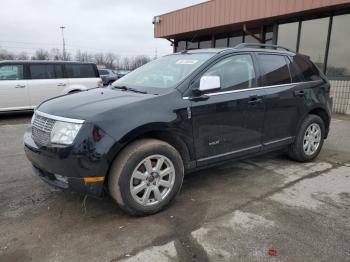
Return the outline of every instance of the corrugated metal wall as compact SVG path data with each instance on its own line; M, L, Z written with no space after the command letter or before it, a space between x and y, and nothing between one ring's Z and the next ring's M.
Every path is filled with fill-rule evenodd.
M188 32L221 26L245 22L295 13L302 12L302 11L334 6L344 4L350 4L350 0L213 0L165 14L160 16L160 23L155 24L155 37L165 37Z
M331 94L333 98L333 112L335 113L346 114L350 115L350 81L348 80L332 80L330 81L331 85Z

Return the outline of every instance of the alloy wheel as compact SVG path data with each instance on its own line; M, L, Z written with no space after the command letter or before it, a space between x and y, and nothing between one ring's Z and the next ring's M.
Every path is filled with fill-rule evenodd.
M136 202L144 206L148 206L158 204L164 200L168 196L172 189L174 185L175 179L175 169L173 163L166 157L162 155L152 155L142 160L133 171L130 182L130 191L133 198Z
M320 125L316 123L313 123L309 125L305 132L303 142L303 149L305 154L309 156L313 155L318 149L320 145L321 140L321 136L322 134Z

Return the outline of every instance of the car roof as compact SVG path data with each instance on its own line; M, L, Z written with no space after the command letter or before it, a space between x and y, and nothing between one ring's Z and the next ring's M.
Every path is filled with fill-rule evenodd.
M56 64L91 64L95 65L95 63L87 62L68 61L52 60L2 60L1 62L0 60L0 64L30 64L45 64L49 63Z

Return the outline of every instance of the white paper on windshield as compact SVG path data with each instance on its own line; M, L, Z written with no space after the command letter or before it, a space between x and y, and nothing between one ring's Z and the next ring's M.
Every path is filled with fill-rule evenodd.
M192 65L197 63L199 61L197 60L179 60L175 63L177 64L188 65Z

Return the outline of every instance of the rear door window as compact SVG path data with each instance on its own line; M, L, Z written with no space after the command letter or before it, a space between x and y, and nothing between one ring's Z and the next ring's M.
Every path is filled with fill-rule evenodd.
M3 80L23 80L23 65L0 65L0 81Z
M91 64L66 64L66 70L68 78L94 78L98 77L97 74L97 73L93 65Z
M262 71L263 75L263 85L265 86L269 86L287 84L291 83L291 78L288 65L287 66L287 61L285 56L281 55L269 54L259 54L258 57Z
M62 66L61 65L49 64L31 64L29 67L31 78L32 79L50 79L63 78Z
M300 77L304 79L304 81L311 81L320 80L322 79L320 75L318 70L315 65L314 65L309 61L305 58L300 55L297 55L293 57L293 63L292 61L293 66L297 68L298 69L300 73Z

